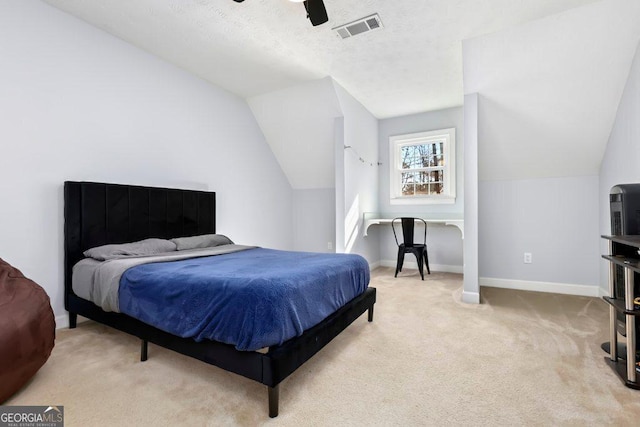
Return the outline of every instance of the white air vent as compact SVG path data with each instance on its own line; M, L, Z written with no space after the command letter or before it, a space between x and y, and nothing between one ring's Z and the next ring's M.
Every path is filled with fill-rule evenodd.
M381 28L383 27L382 23L378 14L371 15L341 26L332 29L336 32L340 38L344 39L366 32Z

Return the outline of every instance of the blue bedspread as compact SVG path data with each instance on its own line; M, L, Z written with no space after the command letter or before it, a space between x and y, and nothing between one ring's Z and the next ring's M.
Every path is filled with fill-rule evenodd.
M119 294L119 311L165 331L183 337L190 337L198 341L209 339L234 345L239 350L254 350L280 344L314 326L358 295L365 291L369 282L369 267L365 259L358 255L291 252L260 248L253 248L239 252L177 261L146 264L131 268L124 273L120 281Z

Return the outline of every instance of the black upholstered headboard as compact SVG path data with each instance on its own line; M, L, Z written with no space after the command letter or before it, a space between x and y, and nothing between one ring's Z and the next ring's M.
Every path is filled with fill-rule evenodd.
M151 237L162 238L185 237L194 235L215 233L216 220L215 216L216 204L214 192L87 182L78 182L66 181L64 185L64 220L65 284L65 306L67 300L66 295L72 293L71 280L73 265L83 258L83 252L89 248L106 244L132 242Z

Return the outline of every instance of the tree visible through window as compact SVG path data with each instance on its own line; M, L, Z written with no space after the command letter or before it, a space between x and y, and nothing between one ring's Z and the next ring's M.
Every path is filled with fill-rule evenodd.
M419 195L429 195L442 194L445 162L444 158L443 141L433 143L410 145L401 147L401 170L402 193L404 196Z
M455 129L447 129L445 130L391 137L391 198L400 203L402 199L419 199L426 204L438 199L442 203L444 199L455 199L455 190L454 161L449 159L455 159Z

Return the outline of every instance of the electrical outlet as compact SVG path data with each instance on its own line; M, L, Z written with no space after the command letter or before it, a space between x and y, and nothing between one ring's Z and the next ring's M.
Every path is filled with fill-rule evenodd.
M527 264L531 264L532 262L532 254L530 253L524 253L524 263Z
M327 245L328 250L332 250L333 249L333 245L332 242L328 242Z

